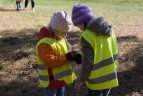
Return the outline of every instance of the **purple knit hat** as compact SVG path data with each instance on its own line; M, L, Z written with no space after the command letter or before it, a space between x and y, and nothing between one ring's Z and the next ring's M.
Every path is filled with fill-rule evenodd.
M72 20L74 25L78 25L83 23L89 21L94 18L94 15L91 9L91 8L86 5L80 4L73 6L72 13Z

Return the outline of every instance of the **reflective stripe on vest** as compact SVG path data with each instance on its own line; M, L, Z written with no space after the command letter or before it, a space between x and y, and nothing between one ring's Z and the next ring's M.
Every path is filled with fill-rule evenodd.
M56 79L59 79L63 77L71 75L73 71L71 70L67 70L65 71L64 71L60 73L54 75L55 80Z
M86 80L92 84L96 84L101 83L111 80L112 80L116 78L117 78L117 74L115 73L110 73L112 74L108 74L108 75L97 78L91 79ZM118 56L118 54L114 54L116 55L113 55L113 57L109 58L98 63L93 65L92 70L96 70L108 65L112 64L117 60Z
M88 79L87 81L91 83L92 84L96 84L103 83L107 81L113 80L113 79L117 78L117 74L115 73L110 73L112 74L108 74L108 75L97 78L93 79Z
M45 81L49 81L49 77L46 75L39 75L39 79Z
M44 64L39 64L38 67L39 70L47 70L47 66Z
M49 81L49 76L47 75L48 71L47 71L47 68L46 65L43 64L38 64L38 68L39 70L38 71L39 71L39 79L44 81ZM43 72L42 71L46 71L45 73ZM41 72L40 72L41 71ZM46 73L46 74L45 74Z
M106 59L100 62L93 65L92 70L96 70L103 67L114 63L118 58L118 54L114 54L116 55L113 55L113 57Z
M59 79L63 77L68 76L72 74L73 70L69 69L70 70L66 70L56 74L54 74L54 79ZM38 67L39 70L47 70L46 65L42 64L39 64ZM39 78L42 80L49 80L48 76L46 75L39 75Z

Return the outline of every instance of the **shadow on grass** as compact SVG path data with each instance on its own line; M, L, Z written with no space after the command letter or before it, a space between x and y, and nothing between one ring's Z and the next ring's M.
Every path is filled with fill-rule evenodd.
M21 79L21 82L19 79L18 77L18 79L10 82L4 85L1 85L0 88L1 89L0 92L0 96L40 96L41 92L42 92L40 88L38 88L38 84L36 83L39 81L35 81L36 79L37 78L33 78L33 80L28 80L30 79L25 80L25 81Z
M139 42L138 38L135 36L121 36L123 37L118 37L117 39L119 43L124 42Z
M2 32L0 32L4 34L1 34L0 43L0 54L1 52L0 58L2 61L6 61L8 60L15 61L21 59L21 58L29 56L31 53L31 52L26 50L30 49L28 50L32 49L30 48L35 49L35 47L37 40L37 30L35 29L23 29L22 31L21 29L19 33L18 31L18 33L13 30L6 30Z
M120 46L122 46L122 42L124 42L127 44L132 43L134 42L139 44L135 45L134 44L131 46L136 46L136 48L130 49L129 48L130 51L126 54L122 54L124 55L120 57L119 60L120 61L119 66L121 66L128 63L129 66L131 61L132 62L134 66L131 69L124 71L119 72L119 78L120 86L116 88L113 88L110 94L112 96L131 96L133 92L139 92L141 96L142 94L143 96L143 75L143 69L142 71L143 65L143 46L136 36L125 36L121 37L116 38L119 42ZM37 41L36 37L37 33L38 32L34 29L24 29L22 30L16 34L13 33L13 30L6 30L2 33L6 33L0 38L0 53L3 53L0 55L0 59L10 58L12 58L8 60L13 60L14 58L10 56L12 55L15 55L19 58L16 54L17 51L15 51L21 49L21 52L25 52L24 49L30 48L34 48L35 45ZM19 75L13 80L9 82L3 81L4 80L0 79L1 84L0 85L0 96L40 96L41 92L41 90L38 86L38 84L37 77L28 77L30 76L30 72L29 74L23 75L19 77ZM80 33L76 34L74 33L70 33L67 38L73 45L73 42L78 43L79 43L79 39ZM73 84L72 86L67 86L66 95L64 96L74 96L75 92L77 92L74 88ZM87 88L83 87L79 92L80 96L84 96L87 92ZM22 55L21 58L24 56L27 56L32 53L26 53L26 55ZM72 38L75 37L76 35L76 38ZM14 61L17 60L16 58ZM1 83L6 82L3 84ZM122 58L125 57L125 59ZM19 53L22 54L24 53Z
M127 51L130 50L127 54L122 54L124 55L119 58L119 66L121 66L127 64L129 66L134 66L131 69L124 71L119 72L118 74L119 78L119 82L120 86L114 89L113 89L111 94L114 96L136 96L132 94L140 94L137 96L142 96L143 94L143 68L142 70L143 66L143 45L139 39L135 36L122 36L124 37L119 37L117 38L119 42L120 45L121 42L125 42L127 44L134 42L136 43L130 46L136 46L135 48L131 49L126 49Z
M34 93L34 96L39 96L40 92L40 88L38 86L38 81L37 75L33 72L36 72L37 65L32 62L28 62L28 64L26 64L27 60L23 63L21 63L23 67L21 69L20 65L14 65L12 64L19 60L29 56L30 55L35 53L35 47L37 40L37 33L38 33L36 29L24 29L17 32L14 30L6 30L0 33L0 64L4 62L9 61L12 63L8 64L13 66L6 67L5 70L1 69L0 72L0 96L33 96ZM20 67L16 70L13 70L14 67ZM28 59L30 59L29 57Z

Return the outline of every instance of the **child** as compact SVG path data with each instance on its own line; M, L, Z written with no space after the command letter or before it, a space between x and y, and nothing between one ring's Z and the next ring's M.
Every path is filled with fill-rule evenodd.
M95 18L91 9L87 5L79 4L77 5L75 5L72 10L72 20L74 25L80 28L83 32L83 33L80 39L81 43L82 57L83 61L82 63L81 72L78 80L75 85L75 88L78 89L86 82L86 85L88 88L89 95L87 96L108 96L111 88L119 86L118 85L117 68L118 60L117 55L118 57L118 48L117 44L116 37L113 30L111 25L109 25L107 21L103 18L105 17L97 17Z
M22 0L16 0L16 3L17 11L20 11L21 9L21 3L20 5L21 1Z
M81 63L81 55L75 52L70 52L69 44L68 44L67 40L65 40L66 33L71 30L72 24L71 18L70 17L67 12L63 11L59 11L61 12L56 12L54 13L48 26L41 28L40 33L38 37L39 40L36 46L36 53L38 58L38 62L39 82L41 87L43 87L43 95L41 96L64 96L65 88L65 87L67 84L71 84L76 78L75 74L72 69L72 67L70 63L70 61L76 61L77 63Z

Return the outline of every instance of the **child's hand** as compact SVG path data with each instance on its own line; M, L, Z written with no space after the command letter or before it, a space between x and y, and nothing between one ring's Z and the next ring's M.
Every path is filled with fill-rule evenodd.
M81 54L77 52L73 51L75 52L74 55L74 60L77 64L81 64L82 62Z
M82 61L81 54L75 51L73 51L66 54L67 59L71 61L75 61L77 64L81 64Z
M75 56L74 52L70 52L66 54L66 58L71 61L75 60L74 59L74 55Z

